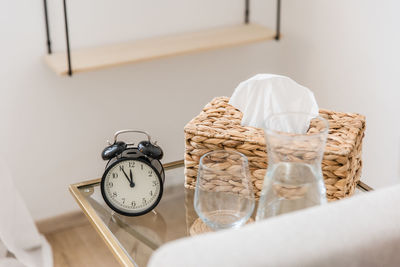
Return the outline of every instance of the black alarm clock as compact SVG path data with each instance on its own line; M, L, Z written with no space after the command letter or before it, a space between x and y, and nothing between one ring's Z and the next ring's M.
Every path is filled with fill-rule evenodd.
M143 131L131 130L123 130L115 133L114 138L114 143L105 148L101 155L104 160L108 160L105 170L101 180L101 193L106 203L111 209L120 214L128 216L137 216L145 214L154 209L160 201L163 193L163 187L165 176L163 166L160 161L163 156L163 151L156 143L152 143L150 135ZM133 142L129 144L117 140L118 136L124 133L139 133L147 136L147 140L139 142L136 147Z

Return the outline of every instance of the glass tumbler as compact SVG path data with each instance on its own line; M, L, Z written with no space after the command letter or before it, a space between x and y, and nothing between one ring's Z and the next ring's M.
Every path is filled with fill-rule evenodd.
M266 218L326 203L326 191L322 173L321 164L327 136L329 128L328 123L325 119L319 116L305 113L283 113L271 115L266 121L264 129L267 147L268 161L268 166L256 216L256 220L260 220Z
M196 186L195 190L194 205L195 210L204 223L214 230L239 227L245 223L249 219L253 212L255 203L251 180L249 173L248 162L247 158L243 154L232 151L219 150L207 153L201 157L200 161Z

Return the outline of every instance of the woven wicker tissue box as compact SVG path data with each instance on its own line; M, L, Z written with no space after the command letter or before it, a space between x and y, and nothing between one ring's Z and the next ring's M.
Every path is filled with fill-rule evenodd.
M204 107L203 111L186 125L184 129L185 135L185 188L195 189L199 160L201 156L210 151L217 150L234 150L242 153L248 157L249 167L256 197L259 198L268 164L265 139L263 130L258 128L241 126L242 113L234 107L228 104L229 97L217 97ZM322 164L322 169L327 192L327 197L330 201L344 198L352 195L361 176L362 163L361 156L362 144L365 128L365 116L354 113L345 113L320 109L320 115L329 121L329 132ZM215 186L221 187L221 191L235 191L239 190L237 183L227 180L212 180Z

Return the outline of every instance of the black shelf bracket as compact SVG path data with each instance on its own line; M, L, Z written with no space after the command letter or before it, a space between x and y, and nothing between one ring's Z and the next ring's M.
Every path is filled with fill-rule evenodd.
M51 44L50 35L49 26L48 11L47 4L47 0L43 0L44 2L44 11L45 23L46 35L47 53L50 54L52 53Z
M281 0L277 0L276 7L276 31L275 40L280 40L280 29L281 11ZM250 18L250 0L245 0L245 7L244 18L244 22L245 24L249 24Z
M66 40L67 52L68 71L68 75L71 76L72 76L72 70L71 61L70 48L69 33L68 22L67 11L66 0L63 0L64 17L65 27Z
M280 40L280 28L281 12L281 0L277 0L277 6L276 23L276 33L275 40Z
M244 23L247 24L249 23L250 7L250 0L245 0L245 18Z
M72 77L72 70L71 61L70 48L69 33L68 24L67 11L66 0L63 0L64 20L65 24L66 42L67 57L68 69L68 75ZM44 8L45 23L46 35L47 52L48 54L52 54L52 50L51 43L49 25L48 9L47 4L47 0L43 0Z

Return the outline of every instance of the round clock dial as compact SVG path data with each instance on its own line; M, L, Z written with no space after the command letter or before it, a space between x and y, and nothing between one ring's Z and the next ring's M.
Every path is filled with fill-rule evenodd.
M152 166L145 162L137 159L123 159L125 160L118 161L109 167L104 174L101 185L102 194L105 200L110 207L116 211L125 215L135 216L146 213L155 207L161 199L162 191L162 182L157 172Z

